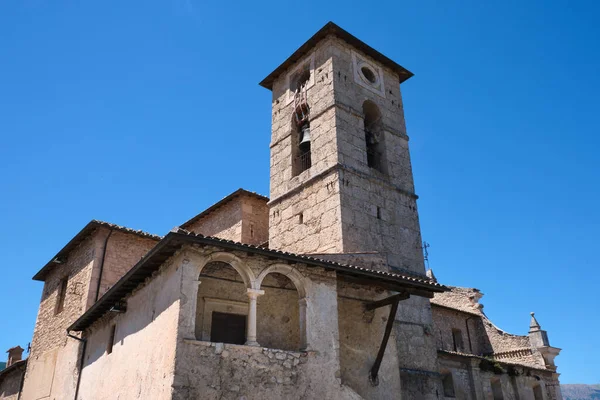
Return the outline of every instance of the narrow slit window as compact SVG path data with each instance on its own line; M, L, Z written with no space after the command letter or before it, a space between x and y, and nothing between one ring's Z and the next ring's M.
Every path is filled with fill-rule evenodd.
M66 297L68 282L68 278L63 278L60 282L58 289L57 300L55 311L55 315L56 315L62 312L64 308L64 305Z
M298 216L298 224L303 224L304 222L304 220L303 213L299 213Z
M116 329L116 325L111 326L111 330L109 338L107 345L107 354L111 354L112 353L115 339Z
M455 392L453 378L451 373L449 372L448 372L443 374L442 379L444 395L444 397L453 398L455 397Z
M453 347L455 352L461 352L461 353L465 351L464 346L462 331L459 329L452 329L453 343Z
M379 207L377 207L376 212L377 219L381 219L381 208Z
M499 379L493 379L491 382L491 386L493 398L493 400L503 400L503 394L501 382Z

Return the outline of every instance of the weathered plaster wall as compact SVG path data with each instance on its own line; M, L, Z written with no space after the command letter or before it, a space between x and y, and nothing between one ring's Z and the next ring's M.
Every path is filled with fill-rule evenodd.
M97 247L99 239L97 234L93 234L84 240L69 254L66 262L55 267L48 275L45 282L33 336L23 391L23 399L37 399L46 396L52 396L56 398L73 398L77 376L76 365L79 352L79 342L66 336L66 328L79 317L87 308L93 267L98 257ZM67 289L62 312L55 314L59 288L63 278L68 278Z
M108 239L104 264L103 267L99 298L123 276L151 249L159 242L153 239L141 237L133 234L117 231L113 231ZM108 229L104 229L103 236L108 235Z
M93 325L86 333L88 341L81 382L79 399L171 399L171 386L173 379L177 325L181 295L181 270L176 257L164 266L155 278L128 298L127 303L127 312L116 315L107 315ZM113 353L107 354L107 346L113 325L116 326Z
M368 302L378 300L388 296L388 292L357 285L351 285L338 280L338 314L340 341L340 362L342 383L348 385L365 399L397 399L401 390L395 335L393 331L386 348L378 376L379 380L379 386L372 386L368 379L370 371L375 361L384 333L389 314L389 307L383 307L373 311L365 311L364 306Z

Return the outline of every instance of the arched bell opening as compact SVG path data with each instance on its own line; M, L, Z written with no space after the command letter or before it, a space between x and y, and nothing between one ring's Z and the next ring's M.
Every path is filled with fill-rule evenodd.
M294 110L292 120L292 175L297 176L302 172L310 168L312 164L311 155L311 134L309 116L310 118L310 109L307 98L307 87L310 77L310 71L306 70L301 73L293 80L294 102Z
M363 104L364 127L367 161L367 165L371 168L383 173L387 173L387 166L385 160L385 145L382 118L381 112L375 103L367 99Z
M200 273L196 312L196 339L206 341L239 344L246 344L248 323L248 304L247 285L239 272L229 264L221 261L211 261L204 266Z

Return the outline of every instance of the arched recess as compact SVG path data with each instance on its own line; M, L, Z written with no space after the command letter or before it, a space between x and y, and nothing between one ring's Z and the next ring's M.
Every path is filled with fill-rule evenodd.
M229 264L233 268L238 272L247 288L252 288L256 280L255 274L253 272L242 260L233 254L225 252L216 252L210 254L206 259L204 264L199 266L198 275L202 273L203 268L208 264L212 262L221 262Z
M295 269L288 265L282 264L275 264L262 271L257 280L257 289L263 290L265 294L259 297L257 311L257 339L261 346L286 350L303 350L307 348L306 315L307 302L305 278Z
M243 344L247 341L249 308L248 289L252 288L256 280L252 271L237 257L229 253L220 252L211 254L203 265L198 267L198 277L199 283L196 307L195 333L198 340L239 344Z
M366 100L363 104L364 127L367 159L367 165L370 167L383 173L387 173L387 167L385 157L385 145L382 118L381 112L376 104L370 100Z

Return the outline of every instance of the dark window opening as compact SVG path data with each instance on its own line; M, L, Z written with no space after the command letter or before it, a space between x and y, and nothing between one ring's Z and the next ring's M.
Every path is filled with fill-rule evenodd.
M375 74L369 67L363 66L361 69L361 71L363 75L370 83L374 84L377 82L377 78Z
M455 392L452 374L448 372L448 373L443 374L442 379L444 395L446 397L454 398L455 396Z
M298 216L298 222L299 224L303 224L304 223L303 214L304 213L299 213Z
M311 156L311 145L310 126L307 119L303 121L297 122L303 125L296 124L293 134L293 141L292 145L294 149L293 172L293 176L297 176L302 172L309 169L312 165Z
M243 345L246 341L246 316L244 315L232 314L212 311L211 334L211 342L227 343Z
M464 346L462 331L459 329L452 329L453 343L453 347L454 351L458 352L462 352L461 353L465 351Z
M493 397L493 400L503 400L503 394L502 389L501 382L499 379L495 379L491 381L491 385Z
M534 386L533 390L534 396L534 400L541 400L545 399L543 397L542 388L539 384L535 386Z
M381 208L379 207L377 207L376 213L377 219L381 219Z
M107 345L107 354L111 354L112 353L115 339L116 328L116 324L111 327L111 330L109 338Z
M62 279L59 285L57 297L57 301L55 311L55 315L56 315L62 312L64 308L64 305L66 297L68 281L68 278L63 278L65 279Z
M364 123L365 141L366 145L367 165L371 168L383 173L386 173L384 136L381 113L375 103L366 100L363 105Z
M292 77L290 81L290 90L295 93L301 90L307 86L310 79L310 67L308 63L303 68L296 72Z

